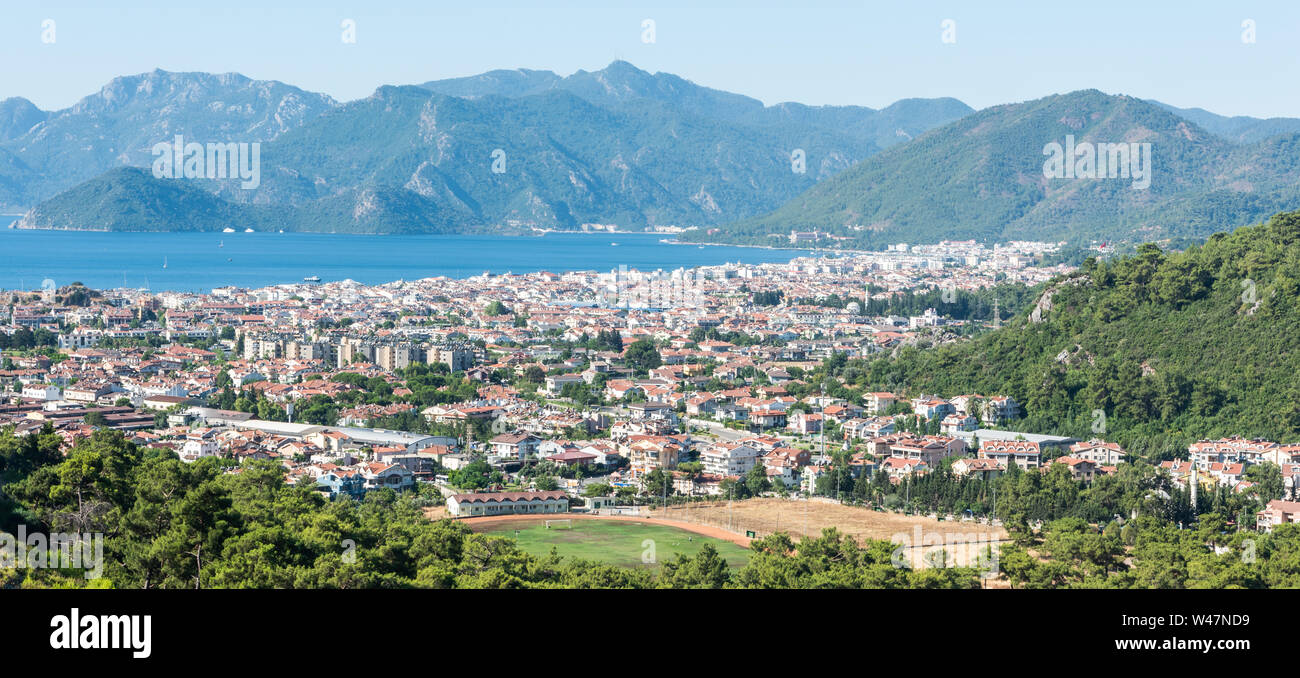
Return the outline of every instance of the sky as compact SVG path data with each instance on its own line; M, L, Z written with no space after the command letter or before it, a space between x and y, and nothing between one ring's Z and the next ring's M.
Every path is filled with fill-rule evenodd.
M227 72L280 81L346 101L368 96L380 85L414 84L503 68L549 69L565 76L577 70L597 70L620 58L648 71L671 72L703 85L748 95L767 103L852 104L880 108L901 98L952 96L978 108L1089 88L1233 115L1300 117L1300 1L1156 2L1099 0L1085 3L1028 0L853 2L763 2L586 0L562 3L480 0L373 0L327 3L228 0L184 6L175 0L34 2L0 1L0 98L23 96L46 110L68 107L116 77L154 70ZM355 41L345 41L345 20L354 26ZM653 20L653 41L645 27Z

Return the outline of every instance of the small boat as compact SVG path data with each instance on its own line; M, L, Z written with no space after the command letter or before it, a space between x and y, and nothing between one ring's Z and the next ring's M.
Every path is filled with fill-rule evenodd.
M615 247L619 245L618 244L617 242L611 242L610 245Z
M223 229L223 233L232 233L236 232L234 228L227 227Z
M254 230L250 228L246 228L244 232L247 233L253 233L254 231Z
M305 277L302 279L306 282L320 282L322 279L318 276L314 275L312 276Z

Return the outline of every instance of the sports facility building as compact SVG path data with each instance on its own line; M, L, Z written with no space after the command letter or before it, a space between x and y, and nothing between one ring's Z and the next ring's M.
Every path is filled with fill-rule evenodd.
M570 510L568 496L564 491L554 490L552 491L506 492L459 494L453 495L447 499L447 505L450 515L456 517L516 514L566 513Z

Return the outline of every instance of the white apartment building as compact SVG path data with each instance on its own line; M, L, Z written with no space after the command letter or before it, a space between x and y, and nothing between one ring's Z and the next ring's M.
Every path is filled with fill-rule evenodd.
M702 453L701 458L705 473L714 475L727 476L739 476L748 473L755 465L762 453L756 448L742 444L720 444L709 447Z

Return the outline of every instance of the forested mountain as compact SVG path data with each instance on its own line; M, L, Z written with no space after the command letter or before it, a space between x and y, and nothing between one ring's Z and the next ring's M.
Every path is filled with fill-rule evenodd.
M74 224L80 230L103 230L210 231L237 226L241 229L261 223L255 211L223 200L189 182L164 181L153 178L149 170L131 167L123 167L111 170L64 193L59 200L46 201L26 214L18 223L20 227L67 228L61 224Z
M1270 137L1251 144L1234 144L1161 107L1138 99L1090 90L986 109L924 134L908 144L892 147L804 193L772 214L726 226L722 239L772 244L774 235L815 228L851 237L854 244L871 247L897 242L932 242L944 239L1117 240L1150 241L1176 237L1195 237L1253 222L1300 205L1300 133ZM1045 178L1046 144L1065 144L1068 134L1078 143L1150 144L1150 185L1144 188L1130 178Z
M1040 301L1001 329L968 342L923 349L909 346L893 356L851 365L850 383L864 389L906 388L915 392L1009 394L1023 404L1026 419L1015 423L1016 429L1088 438L1102 428L1107 440L1118 440L1132 452L1155 458L1185 451L1188 443L1198 438L1243 435L1288 442L1300 441L1300 346L1293 340L1300 330L1300 211L1276 215L1266 223L1211 236L1205 244L1180 253L1166 254L1153 245L1142 245L1135 256L1106 262L1090 260L1074 275L1049 284Z

